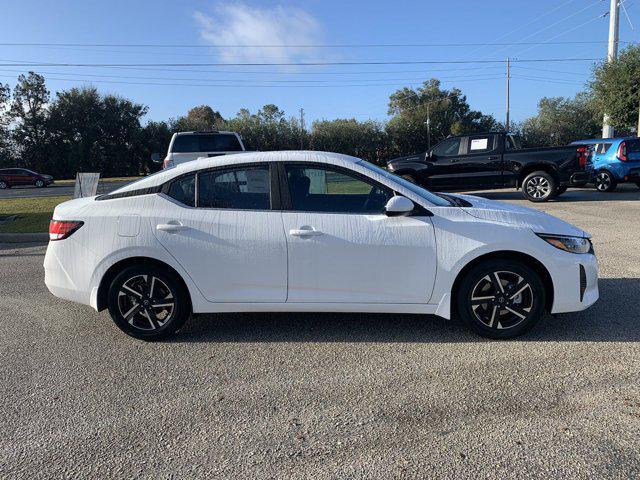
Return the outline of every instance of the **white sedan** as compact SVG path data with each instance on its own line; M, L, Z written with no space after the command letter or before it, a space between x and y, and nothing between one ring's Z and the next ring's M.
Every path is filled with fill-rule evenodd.
M283 151L249 153L192 161L141 179L106 195L68 201L56 207L50 227L50 240L44 263L46 287L56 296L88 305L99 311L107 308L117 326L131 336L148 340L165 338L176 333L193 313L226 312L381 312L438 315L447 319L456 315L475 332L493 338L510 338L528 331L545 312L560 313L583 310L598 300L598 269L589 235L580 229L539 211L468 196L435 194L360 159L332 153Z

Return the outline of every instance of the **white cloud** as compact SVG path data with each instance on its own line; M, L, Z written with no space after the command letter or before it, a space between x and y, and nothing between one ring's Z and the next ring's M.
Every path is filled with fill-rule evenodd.
M317 49L305 48L264 47L264 45L300 45L321 44L322 30L320 23L310 14L300 9L277 6L273 8L257 8L241 3L226 4L218 3L210 15L198 11L194 12L193 16L200 29L201 39L217 48L222 61L229 63L236 62L257 62L282 63L317 60ZM227 45L244 45L249 47L231 47Z

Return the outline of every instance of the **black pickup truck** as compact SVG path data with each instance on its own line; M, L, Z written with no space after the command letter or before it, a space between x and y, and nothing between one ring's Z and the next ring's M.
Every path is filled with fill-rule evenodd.
M583 146L549 147L539 148L522 148L519 139L514 135L502 132L491 132L479 134L451 137L440 142L427 152L411 156L393 159L388 162L389 170L415 183L435 191L478 190L504 188L521 188L525 198L534 202L544 202L564 193L569 186L581 186L590 181L593 174L590 148Z

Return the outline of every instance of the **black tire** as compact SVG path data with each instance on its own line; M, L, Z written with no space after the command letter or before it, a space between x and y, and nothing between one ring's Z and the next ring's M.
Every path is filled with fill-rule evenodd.
M555 197L557 197L563 194L567 191L568 187L569 186L561 186L556 189Z
M114 278L110 286L108 296L108 306L109 312L116 325L125 333L136 338L149 341L166 339L176 334L189 318L191 313L188 293L182 283L173 272L153 265L134 265L125 269ZM153 305L159 305L154 310Z
M636 182L635 183L638 188L640 188L640 181L638 181Z
M557 183L554 177L545 171L536 171L529 174L522 183L522 191L523 195L527 200L538 203L547 201L553 198L557 190Z
M406 173L404 174L402 174L401 177L408 181L412 183L417 184L417 180L416 179L412 174Z
M455 306L458 314L463 323L476 333L482 336L495 339L507 339L516 337L527 332L540 320L544 313L546 299L544 286L538 274L526 264L516 260L500 260L496 259L483 262L471 268L461 281L457 290ZM496 278L497 273L500 283Z
M597 172L594 182L596 190L603 193L607 192L611 192L615 190L617 186L617 182L611 173L605 170Z
M44 181L39 179L34 182L35 187L39 188L43 188L45 185Z
M0 189L5 189L9 187L9 185L4 181L0 181Z

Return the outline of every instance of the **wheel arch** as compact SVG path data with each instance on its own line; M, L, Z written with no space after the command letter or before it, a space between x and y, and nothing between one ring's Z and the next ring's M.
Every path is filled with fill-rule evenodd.
M96 309L101 311L107 308L109 287L113 279L126 268L135 265L151 265L166 269L176 276L187 294L187 298L189 305L189 309L193 310L193 305L190 291L186 283L181 274L168 264L160 260L154 258L142 256L135 256L123 259L110 266L103 275L98 286Z
M498 260L511 259L518 260L533 269L540 277L545 288L545 311L550 312L552 308L554 300L554 289L552 277L546 267L538 260L532 256L522 252L507 250L502 250L483 254L469 261L458 273L452 285L451 292L450 311L454 313L460 283L465 276L472 268L481 263L493 259L500 259Z
M527 165L520 171L518 178L517 184L517 188L521 188L525 178L530 174L537 171L543 171L549 174L553 177L556 182L559 182L559 174L557 169L554 165L550 164L542 163L535 163L537 164Z

